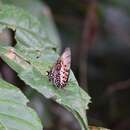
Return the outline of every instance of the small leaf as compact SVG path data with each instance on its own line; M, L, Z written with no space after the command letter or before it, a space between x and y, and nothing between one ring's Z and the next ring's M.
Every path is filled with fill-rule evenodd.
M19 89L12 85L6 82L1 79L0 80L0 114L0 122L1 122L0 126L0 130L4 129L5 126L6 128L6 130L42 130L41 122L40 121L35 112L30 108L26 106L26 104L28 101L24 95L23 95Z

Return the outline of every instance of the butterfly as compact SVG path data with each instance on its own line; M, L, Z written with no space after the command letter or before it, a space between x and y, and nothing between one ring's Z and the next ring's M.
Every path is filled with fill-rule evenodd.
M61 56L62 57L59 57L57 61L54 65L50 70L51 71L47 71L48 73L49 82L50 80L56 87L61 88L65 87L67 85L70 72L71 60L71 52L70 48L66 48Z

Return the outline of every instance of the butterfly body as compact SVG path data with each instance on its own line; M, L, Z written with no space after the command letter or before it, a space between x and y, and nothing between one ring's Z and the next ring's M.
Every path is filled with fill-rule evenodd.
M51 69L48 73L49 81L51 81L56 87L61 88L65 87L67 85L70 71L71 57L71 53L69 48L66 48L62 55L61 56L57 61L56 63Z

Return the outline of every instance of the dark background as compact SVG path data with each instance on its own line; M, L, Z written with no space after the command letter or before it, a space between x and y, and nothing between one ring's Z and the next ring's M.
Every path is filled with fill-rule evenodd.
M40 6L47 14L51 11L54 22L56 26L52 29L56 28L55 33L59 35L61 42L61 50L69 46L72 51L72 69L81 87L88 92L91 97L92 102L89 106L89 110L87 112L87 116L89 125L93 125L105 127L110 128L113 130L130 130L130 63L130 5L130 1L128 0L71 0L47 0L43 1L40 1ZM36 109L39 114L44 126L48 130L79 130L80 128L77 122L72 115L63 108L57 104L50 100L46 100L43 96L26 86L8 66L1 60L0 65L1 77L14 84L21 88L25 93L31 101L30 105ZM42 19L43 16L35 13L38 7L34 5L36 1L31 0L26 8L33 8L34 14ZM16 1L12 3L18 6L25 8L26 3ZM11 4L10 0L6 2ZM13 37L13 33L11 32L11 37ZM8 40L13 41L12 38Z

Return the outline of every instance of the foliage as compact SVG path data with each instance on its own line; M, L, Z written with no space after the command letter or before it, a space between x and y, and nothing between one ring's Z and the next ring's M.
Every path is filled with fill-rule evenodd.
M6 46L2 44L0 46L0 54L3 60L17 72L19 77L27 84L31 87L35 89L42 94L47 98L55 100L57 102L62 105L67 109L71 111L77 119L78 119L81 126L82 130L86 130L88 126L86 116L86 110L88 107L88 105L90 98L78 85L78 84L72 72L70 76L69 83L66 88L62 90L55 87L50 83L49 83L48 79L46 75L46 71L50 69L48 68L53 65L53 63L57 60L58 56L57 52L56 51L58 46L51 40L49 38L45 30L44 31L44 26L41 26L40 22L35 18L28 13L21 9L10 5L0 5L0 29L2 32L4 28L9 28L15 31L15 38L17 43L14 48L10 46Z
M39 119L34 111L30 108L26 106L26 104L28 101L27 99L22 93L19 89L12 85L0 79L0 113L0 130L20 130L24 129L29 130L42 130L42 126Z

